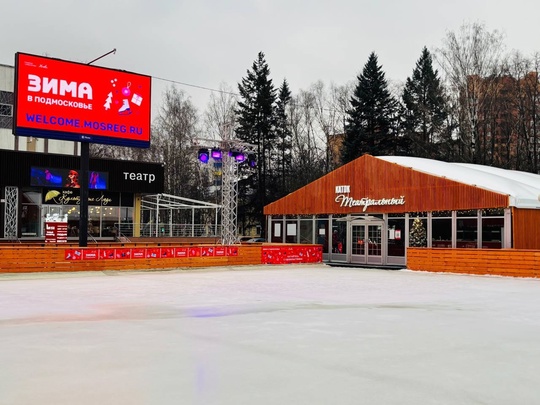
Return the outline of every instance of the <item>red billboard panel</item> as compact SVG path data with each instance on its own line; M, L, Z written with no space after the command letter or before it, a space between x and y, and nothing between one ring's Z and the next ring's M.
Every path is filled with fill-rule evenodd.
M13 133L16 135L136 147L150 147L151 85L151 77L133 73L33 55L17 53L16 58L15 108Z

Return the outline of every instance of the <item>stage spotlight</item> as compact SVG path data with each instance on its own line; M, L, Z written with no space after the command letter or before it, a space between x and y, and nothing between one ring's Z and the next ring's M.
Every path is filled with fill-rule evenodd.
M246 156L241 152L240 152L235 156L235 160L240 163L241 162L243 162L246 158Z
M235 150L230 150L229 152L229 156L235 159L235 161L239 163L243 162L246 158L246 157L241 151Z
M257 163L256 162L256 158L255 154L248 154L247 158L248 166L252 168L255 168Z
M222 151L219 149L215 148L211 150L211 156L214 160L218 161L222 159Z
M206 164L209 160L209 153L208 149L199 149L198 153L198 157L199 161Z

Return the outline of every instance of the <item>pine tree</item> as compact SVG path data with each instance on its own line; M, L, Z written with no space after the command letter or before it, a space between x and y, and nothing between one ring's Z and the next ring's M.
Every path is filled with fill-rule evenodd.
M404 136L411 140L411 154L415 156L431 158L441 157L438 152L437 144L442 141L442 135L445 131L448 114L448 110L443 87L438 76L438 71L433 69L432 56L425 46L411 77L407 78L402 97L403 102L402 125Z
M409 246L414 247L427 247L427 235L426 230L420 218L416 217L413 221L412 228L409 235Z
M351 161L365 153L376 155L393 155L399 148L396 127L397 102L390 94L384 72L378 64L378 58L373 51L364 67L362 73L358 78L358 83L351 98L351 108L347 113L345 129L345 135L342 152L342 158L343 164Z
M287 194L291 191L288 186L290 182L289 179L292 172L292 164L291 160L292 148L292 137L288 121L287 109L291 99L291 93L287 81L284 80L279 90L276 108L276 143L275 141L276 151L275 166L276 172L274 184L275 192L273 194L274 200Z
M236 131L237 137L245 142L256 145L257 153L257 175L251 187L255 188L254 201L249 197L249 193L243 193L247 200L239 201L239 216L244 215L243 222L250 222L250 218L261 225L261 236L264 237L265 227L263 208L268 202L268 174L271 167L270 157L276 135L275 130L275 111L276 91L270 77L270 71L263 52L259 52L257 59L253 63L251 70L247 70L247 75L238 86L241 99L238 103L238 107L236 111L238 125Z

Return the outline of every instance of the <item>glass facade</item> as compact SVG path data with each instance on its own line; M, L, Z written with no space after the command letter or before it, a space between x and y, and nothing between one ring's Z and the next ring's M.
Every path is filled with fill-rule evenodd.
M388 241L387 248L388 256L404 257L406 249L405 248L405 218L404 216L400 218L398 217L388 217Z
M478 248L478 210L468 210L466 211L457 211L456 214L457 219L456 240L456 248Z
M314 243L322 245L325 260L336 261L347 261L352 257L366 255L367 258L381 255L385 258L382 263L393 264L405 264L406 248L421 240L422 247L435 248L479 248L498 249L511 247L511 241L505 229L511 229L511 218L510 209L497 208L487 210L441 211L381 214L363 214L307 216L299 217L294 220L292 216L282 217L272 217L270 222L272 242L307 243ZM423 237L414 236L414 232L419 232ZM414 224L417 217L421 225ZM288 232L284 241L284 231Z
M316 225L316 239L315 243L319 244L323 246L323 253L328 253L329 249L329 237L328 239L329 231L329 222L328 218L323 218L319 217L315 219Z
M20 222L22 238L44 237L44 228L47 216L55 215L63 217L67 215L68 225L68 237L79 237L80 206L74 200L60 194L51 198L52 194L42 195L41 189L23 189L21 195L21 209ZM118 193L107 193L94 197L88 209L88 234L92 237L117 237L120 225L133 222L133 194L125 192L123 196Z
M346 216L334 216L332 219L332 253L341 254L347 254L347 225Z

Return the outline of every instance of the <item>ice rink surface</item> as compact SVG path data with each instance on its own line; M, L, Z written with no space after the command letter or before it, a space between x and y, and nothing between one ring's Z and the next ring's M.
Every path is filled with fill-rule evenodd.
M153 272L94 272L59 274L0 275L0 405L38 404L73 405L89 404L218 404L222 405L301 404L392 404L407 405L450 404L529 405L540 404L540 280L333 267L316 265L262 266Z

